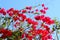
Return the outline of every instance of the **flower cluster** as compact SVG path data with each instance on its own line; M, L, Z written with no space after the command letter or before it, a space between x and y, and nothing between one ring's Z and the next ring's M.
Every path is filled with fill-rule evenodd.
M4 29L0 29L0 34L2 34L1 38L4 38L12 36L12 31L10 30Z
M9 9L9 10L6 10L3 8L0 9L0 14L4 16L2 18L4 18L4 20L7 20L1 24L3 26L3 24L5 25L6 24L6 26L8 26L6 29L4 29L5 27L3 27L2 29L0 29L0 34L2 34L2 36L0 38L4 39L4 38L7 38L12 40L14 39L15 40L17 38L18 39L24 40L25 39L25 40L33 40L33 39L35 40L38 37L38 39L41 39L41 40L48 40L48 39L51 39L52 40L52 35L51 34L52 31L51 30L49 26L51 25L54 24L54 20L51 19L50 17L48 17L43 14L46 14L46 11L48 10L48 7L45 7L45 5L44 4L41 5L44 8L39 10L38 9L32 10L33 8L35 8L35 7L28 6L21 10L16 10L16 9L12 8ZM34 16L34 20L26 16L28 14L30 15L30 14L37 14ZM9 27L11 23L14 23L12 24L15 27L16 30L10 30ZM8 17L6 17L8 15ZM26 26L25 24L27 24ZM11 18L9 19L9 18ZM11 21L11 20L13 20ZM16 33L14 34L14 33ZM13 37L13 36L15 36ZM12 38L14 38L12 39ZM26 23L25 22L26 22ZM7 24L6 23L7 23ZM25 23L25 24L24 23ZM25 25L25 26L24 26Z
M43 15L39 15L35 16L36 21L37 20L41 20L45 23L50 25L54 23L54 20L50 20L52 19L50 17L46 17Z

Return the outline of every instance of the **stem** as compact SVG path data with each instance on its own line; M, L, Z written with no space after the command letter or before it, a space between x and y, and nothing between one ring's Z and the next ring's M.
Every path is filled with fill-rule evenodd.
M59 40L58 35L57 31L58 32L57 28L56 30L55 28L56 32L56 36L57 40Z
M55 27L56 32L56 36L57 40L59 40L58 35L57 24Z
M40 6L40 4L37 5L32 7L33 9ZM24 9L20 9L23 10L27 8L22 8Z

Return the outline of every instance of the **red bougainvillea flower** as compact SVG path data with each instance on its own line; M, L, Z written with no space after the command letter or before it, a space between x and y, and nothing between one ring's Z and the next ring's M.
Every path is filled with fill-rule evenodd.
M12 17L13 16L13 12L11 10L8 14L10 14L8 15Z
M38 9L34 10L37 12L38 12Z
M15 21L20 20L18 16L14 16L13 19Z
M47 22L45 23L50 25L54 23L54 20L50 20L52 19L49 17L44 17L46 18L42 19L43 22Z
M54 19L53 21L51 20L46 22L46 23L50 25L53 24L54 24Z
M44 15L40 15L42 16L38 15L34 17L36 18L34 19L38 20L42 20L44 17Z
M14 25L14 27L20 26L20 22L16 22Z
M26 20L26 15L18 13L20 14L17 15L21 18L20 21L22 21Z
M32 21L30 18L27 18L26 20L30 25Z
M9 14L9 16L17 15L19 12L19 10L15 10L12 8L8 10L7 9L7 13Z
M46 14L46 11L42 9L39 11L43 14Z
M14 10L12 7L11 9L7 10L7 12L9 15L10 16L16 15L20 12L18 10Z
M45 7L44 3L43 5L42 3L42 7Z
M48 35L50 33L46 30L42 30L42 34L41 32L42 37L44 37Z
M31 11L31 13L34 13L34 11Z
M27 6L26 9L31 10L33 8L31 6Z
M31 32L33 37L35 37L37 34L37 30L34 30Z
M51 39L52 40L52 35L48 35L48 39Z
M41 35L41 39L44 40L52 39L52 38L49 34L48 36L49 32L46 30L41 30L41 29L36 32Z
M45 37L42 37L42 40L53 40L51 35L49 35Z
M25 9L21 11L23 12L21 13L26 13L28 11Z
M0 33L4 34L0 37L3 38L4 38L12 36L12 32L10 30L4 29L0 29Z
M36 30L36 25L32 25L33 30Z
M8 10L7 11L8 14L11 10L13 13L14 9L15 8L11 8Z
M48 10L48 7L44 7L44 10Z
M18 14L19 12L19 10L14 10L13 12L14 14Z
M41 20L47 24L49 24L49 25L54 23L55 22L50 20L52 19L50 17L46 17Z
M14 11L14 8L10 8L9 11Z
M39 23L37 22L36 22L29 18L27 18L26 21L30 24L37 25Z
M25 37L25 33L23 33L21 37L22 38L24 38Z
M28 30L28 34L33 36L34 38L37 34L38 36L37 30L32 28L29 32Z
M26 15L22 15L21 18L22 16L22 21L26 20Z
M20 17L24 14L19 13L18 12L18 16Z
M36 21L37 20L40 20L40 16L35 16Z
M33 26L34 25L38 25L38 22L34 21L32 21Z
M44 27L49 33L50 29L47 25L41 24L41 27Z
M50 21L50 17L45 17L45 18L41 20L44 22Z
M41 15L40 18L41 21L44 17L44 15Z
M33 36L28 34L26 34L26 37L29 39L27 40L32 40Z
M28 13L31 13L29 10Z
M39 28L37 31L37 34L41 34L42 32L41 28L40 30Z
M1 14L6 15L6 12L4 8L1 8L0 11Z

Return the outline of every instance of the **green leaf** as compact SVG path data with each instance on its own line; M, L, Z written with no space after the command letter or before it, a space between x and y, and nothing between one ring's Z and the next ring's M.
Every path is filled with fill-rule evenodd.
M58 33L59 34L60 34L59 30Z
M56 29L52 28L53 31L56 31L54 30Z
M22 32L20 32L19 34L21 37L22 33Z
M57 21L55 23L57 26L59 22Z
M6 27L6 23L5 22L1 25L4 27Z
M29 25L31 24L27 24L27 28Z
M60 28L57 28L57 30L60 30Z
M2 38L0 38L0 40L2 40Z
M10 19L7 19L8 23L9 26L10 24Z
M14 40L15 38L15 36L13 34L12 36L7 38L7 40Z
M14 39L15 37L13 34L12 38Z
M40 14L37 12L33 13L36 14Z

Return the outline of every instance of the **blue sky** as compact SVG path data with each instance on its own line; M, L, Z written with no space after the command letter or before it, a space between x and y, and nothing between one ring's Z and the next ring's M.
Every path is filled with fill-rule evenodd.
M25 7L26 6L33 6L44 3L49 9L50 10L48 10L46 15L51 17L52 18L56 17L59 18L60 18L60 14L59 16L60 12L60 7L59 3L60 5L60 0L0 0L0 7L4 7L6 9L12 8L12 7L16 9L20 9L19 10Z
M60 0L0 0L0 7L3 8L7 9L12 8L19 9L19 10L24 8L26 6L33 6L44 3L49 9L48 10L46 15L51 17L52 18L57 17L57 19L60 19Z

